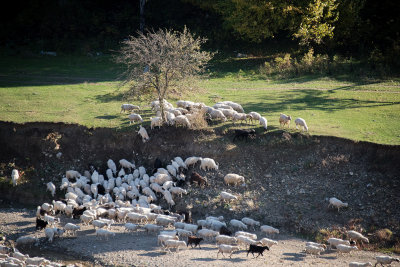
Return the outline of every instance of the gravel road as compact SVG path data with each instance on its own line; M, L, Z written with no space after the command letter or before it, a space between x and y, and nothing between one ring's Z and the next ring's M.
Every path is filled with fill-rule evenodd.
M310 256L302 252L306 241L289 235L281 235L276 237L279 243L261 256L257 258L246 256L247 252L243 250L234 253L231 258L219 255L217 259L217 249L213 242L203 243L201 249L184 248L178 252L164 252L157 244L157 235L150 235L142 231L132 234L124 233L122 224L112 225L111 230L117 234L108 240L102 240L97 238L92 226L83 226L76 237L67 237L57 238L51 245L45 240L43 231L35 231L35 211L26 209L0 209L0 230L8 239L15 240L18 236L27 235L35 236L40 238L40 245L32 248L23 248L22 251L32 256L43 256L53 261L86 266L172 266L176 267L185 266L222 266L227 263L233 266L252 266L256 265L275 266L348 266L349 262L354 261L375 263L375 257L381 253L365 251L356 251L351 254L339 255L333 250L329 250L318 257ZM61 226L68 222L75 221L61 216ZM264 237L260 232L256 232L259 237ZM393 263L392 266L400 266L400 263Z

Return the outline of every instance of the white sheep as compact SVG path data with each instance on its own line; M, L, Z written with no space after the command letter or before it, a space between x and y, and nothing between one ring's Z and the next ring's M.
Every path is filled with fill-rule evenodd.
M283 128L286 124L287 125L289 129L290 126L291 118L291 116L286 115L282 113L280 115L279 121L281 128L283 125Z
M163 190L164 199L166 200L170 207L175 205L175 202L173 201L171 193L167 190L165 190L164 192Z
M120 165L124 168L126 168L130 170L135 168L135 164L125 159L121 159L119 162Z
M147 233L152 232L156 232L163 229L163 226L161 226L153 224L147 224L142 227L146 230Z
M143 123L143 121L142 117L138 114L133 113L129 115L128 118L130 121L129 125L130 124L133 122L141 121L139 122Z
M239 247L238 246L234 246L223 244L222 244L218 246L218 250L217 257L217 259L220 252L225 258L224 253L229 253L230 255L229 254L230 259L231 257L233 253L233 252L238 251L239 251Z
M236 237L240 235L248 237L251 239L255 240L257 239L257 235L252 233L241 231L237 231L236 233L235 231L235 235Z
M244 246L246 248L251 245L255 245L260 244L260 242L252 239L246 236L241 235L237 235L239 236L236 236L237 242L239 246Z
M67 171L66 172L66 178L69 179L76 179L80 177L81 176L80 173L74 170L69 170Z
M227 119L229 119L233 120L236 113L237 114L238 114L235 110L231 109L219 109L224 115Z
M83 213L80 217L81 220L84 225L88 225L90 222L94 220L94 217L93 216L89 216L84 214Z
M340 208L344 207L348 207L348 203L345 203L338 199L334 197L332 197L329 199L329 203L328 207L334 207L338 209L338 212Z
M140 125L139 128L138 134L142 137L142 139L143 143L144 143L149 140L149 136L145 128Z
M188 119L185 115L179 115L178 117L177 115L173 121L173 124L177 127L178 125L182 125L182 126L187 128L191 128L191 125Z
M147 221L147 217L146 215L134 212L128 212L126 216L126 218L130 221L143 223L143 222Z
M110 236L115 236L115 233L104 229L97 229L96 232L96 236L101 238L105 238L107 241Z
M248 225L254 228L256 226L260 226L260 222L247 217L243 217L241 221L247 225Z
M62 213L64 213L67 206L66 204L60 201L54 201L53 199L52 203L53 203L54 212L56 213L58 211Z
M19 178L19 174L18 170L14 169L12 171L11 177L13 185L14 186L16 186Z
M207 170L211 169L218 170L218 166L215 162L214 159L208 158L202 158L201 160L200 169L205 170L209 171Z
M328 247L324 244L322 244L314 242L306 242L306 246L311 246L320 247L325 249Z
M389 266L392 262L397 261L395 262L400 262L400 259L399 258L395 258L390 256L376 256L377 264L376 262L375 266L379 263L382 267L384 263L385 264L389 264Z
M49 266L50 264L50 262L44 258L42 257L33 257L31 258L27 258L25 262L27 266Z
M273 245L277 245L278 243L277 241L266 238L263 238L259 241L261 242L263 246L268 246L270 249Z
M187 194L187 190L184 189L179 187L172 187L168 190L173 194L176 195L180 195L178 196L182 197L182 194Z
M360 262L350 262L349 265L349 267L366 267L373 266L371 262L362 263Z
M237 239L234 237L229 236L225 235L219 235L214 239L216 239L216 243L218 244L222 244L233 245L237 243Z
M242 124L244 120L247 124L247 118L250 118L250 115L248 115L245 113L235 113L234 112L233 117L232 119L234 123L235 121L240 120L241 122Z
M193 232L187 230L181 229L176 229L177 233L178 236L182 238L184 238L184 237L188 238L188 237L193 235Z
M216 104L212 107L215 109L225 109L232 110L234 109L230 106L225 104L219 103Z
M213 110L209 113L212 119L220 119L225 122L227 119L221 110L213 109L211 109Z
M169 218L165 216L159 216L156 218L156 222L158 225L165 226L173 225L175 222L175 220L171 218Z
M27 236L22 236L18 238L17 237L16 244L18 246L24 246L28 245L30 246L39 242L39 239L35 237Z
M56 228L46 228L45 231L45 235L48 239L49 242L52 242L54 237L56 236L60 236L64 233L64 229Z
M29 255L25 254L27 255L20 253L22 252L16 251L14 252L10 255L13 255L11 256L17 259L22 261L26 261L27 258L29 258Z
M299 125L301 129L303 126L303 132L304 130L308 131L308 128L306 123L304 119L300 118L298 118L295 120L296 128L297 130Z
M267 119L264 117L262 117L259 119L260 125L262 125L265 130L267 130Z
M332 248L332 246L337 247L339 244L350 245L350 242L348 240L344 240L337 238L329 238L327 241Z
M364 236L360 233L355 231L348 231L347 233L351 241L352 240L358 241L359 240L366 243L370 243L369 242L368 238Z
M242 229L246 229L247 231L247 225L240 221L235 219L233 219L230 221L230 225L237 228Z
M105 228L103 227L107 226L107 223L103 221L99 220L95 220L91 221L91 222L95 230L97 228L95 227L101 228Z
M196 234L198 230L199 226L194 224L189 224L185 223L184 228L184 230L190 231Z
M324 248L319 247L310 245L305 247L305 252L308 254L318 255L325 250L324 249Z
M227 227L225 222L223 222L216 220L206 220L207 226L211 228L211 229L217 231L221 231L219 230L223 227Z
M140 107L136 105L130 104L122 104L121 106L121 110L120 114L123 110L124 112L127 111L140 110Z
M205 239L210 239L219 235L219 232L213 230L207 229L201 229L197 231L197 235L200 237L204 238Z
M279 234L279 230L271 226L266 225L262 225L260 228L261 231L267 234Z
M358 250L359 249L355 246L351 246L342 244L340 244L336 246L338 253L349 253L354 250Z
M176 252L180 251L179 250L179 247L186 247L186 242L184 241L173 240L169 239L170 240L165 240L164 243L165 248L169 251L170 251L170 248L176 248Z
M158 199L153 191L154 190L150 190L152 189L148 187L144 187L142 190L142 193L153 198L154 201L158 201L156 200Z
M165 245L165 241L168 240L179 240L179 237L176 235L167 235L159 234L157 238L158 241L157 244L158 245L164 246Z
M48 222L49 225L53 225L57 223L60 223L60 219L58 218L56 218L52 216L45 214L44 217L44 221Z
M124 228L125 226L125 231L129 232L133 232L138 230L139 228L140 227L136 224L130 223L125 223Z
M251 121L253 122L253 120L258 121L260 120L261 116L259 113L255 112L249 112L248 114Z
M111 169L114 174L116 174L117 170L115 162L111 159L110 158L107 162L107 165L109 169ZM109 179L111 178L109 177L108 177Z
M177 169L172 165L167 165L166 167L170 174L175 177L177 176Z
M79 229L80 231L80 226L76 225L72 223L67 223L64 227L65 232L67 235L71 234L75 236L76 236L76 233Z
M242 112L243 114L244 110L240 104L230 101L223 101L216 104L223 104L227 105L231 107L238 112Z
M155 129L153 128L157 126L160 128L162 126L163 122L161 117L153 117L155 118L150 118L151 122L151 129Z
M224 191L223 190L220 194L221 199L224 201L229 200L227 201L233 200L237 200L238 198L234 195Z
M224 178L224 180L225 184L229 185L233 185L237 186L245 183L245 181L244 177L237 174L232 173L228 173Z

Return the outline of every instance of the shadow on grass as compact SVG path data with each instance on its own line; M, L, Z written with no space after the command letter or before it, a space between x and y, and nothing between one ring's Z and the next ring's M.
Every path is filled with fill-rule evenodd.
M110 120L115 119L119 116L115 115L103 115L101 116L97 116L94 118L101 119L105 119Z

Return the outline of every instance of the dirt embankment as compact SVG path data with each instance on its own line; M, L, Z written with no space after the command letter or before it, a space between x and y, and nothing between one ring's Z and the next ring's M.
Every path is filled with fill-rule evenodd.
M35 205L52 200L49 192L45 192L45 183L52 180L58 187L62 177L69 168L82 172L87 169L89 163L99 168L105 174L106 162L110 157L116 161L122 158L135 161L137 166L143 165L150 170L156 157L167 163L176 156L186 157L195 155L214 158L219 164L219 171L201 172L197 166L196 171L207 176L210 186L203 189L188 186L189 194L176 202L178 207L191 209L195 218L200 218L208 214L225 215L227 219L249 216L292 233L309 233L322 228L337 226L346 226L352 220L369 229L388 228L395 232L399 230L400 220L400 146L387 146L330 137L308 136L283 132L267 133L257 133L257 137L248 141L232 142L232 135L209 130L197 131L169 128L149 130L150 141L144 144L136 132L118 132L112 129L89 129L82 126L50 123L28 123L23 125L1 122L0 127L0 198L4 203L13 202ZM246 178L246 187L228 187L223 184L223 176L228 173L239 173ZM328 209L327 199L334 196L349 203L349 208L338 211ZM230 204L222 203L218 197L221 190L227 190L239 195L239 200ZM13 167L23 171L20 185L12 188L9 179ZM62 193L58 191L56 199L62 197ZM56 156L61 151L61 157Z

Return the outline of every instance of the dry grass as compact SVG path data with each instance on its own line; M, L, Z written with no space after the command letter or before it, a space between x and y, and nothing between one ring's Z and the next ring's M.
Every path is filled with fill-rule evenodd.
M187 114L190 116L187 116L191 124L191 128L194 129L204 129L208 127L208 125L205 119L205 112L199 109L195 109L191 114Z

